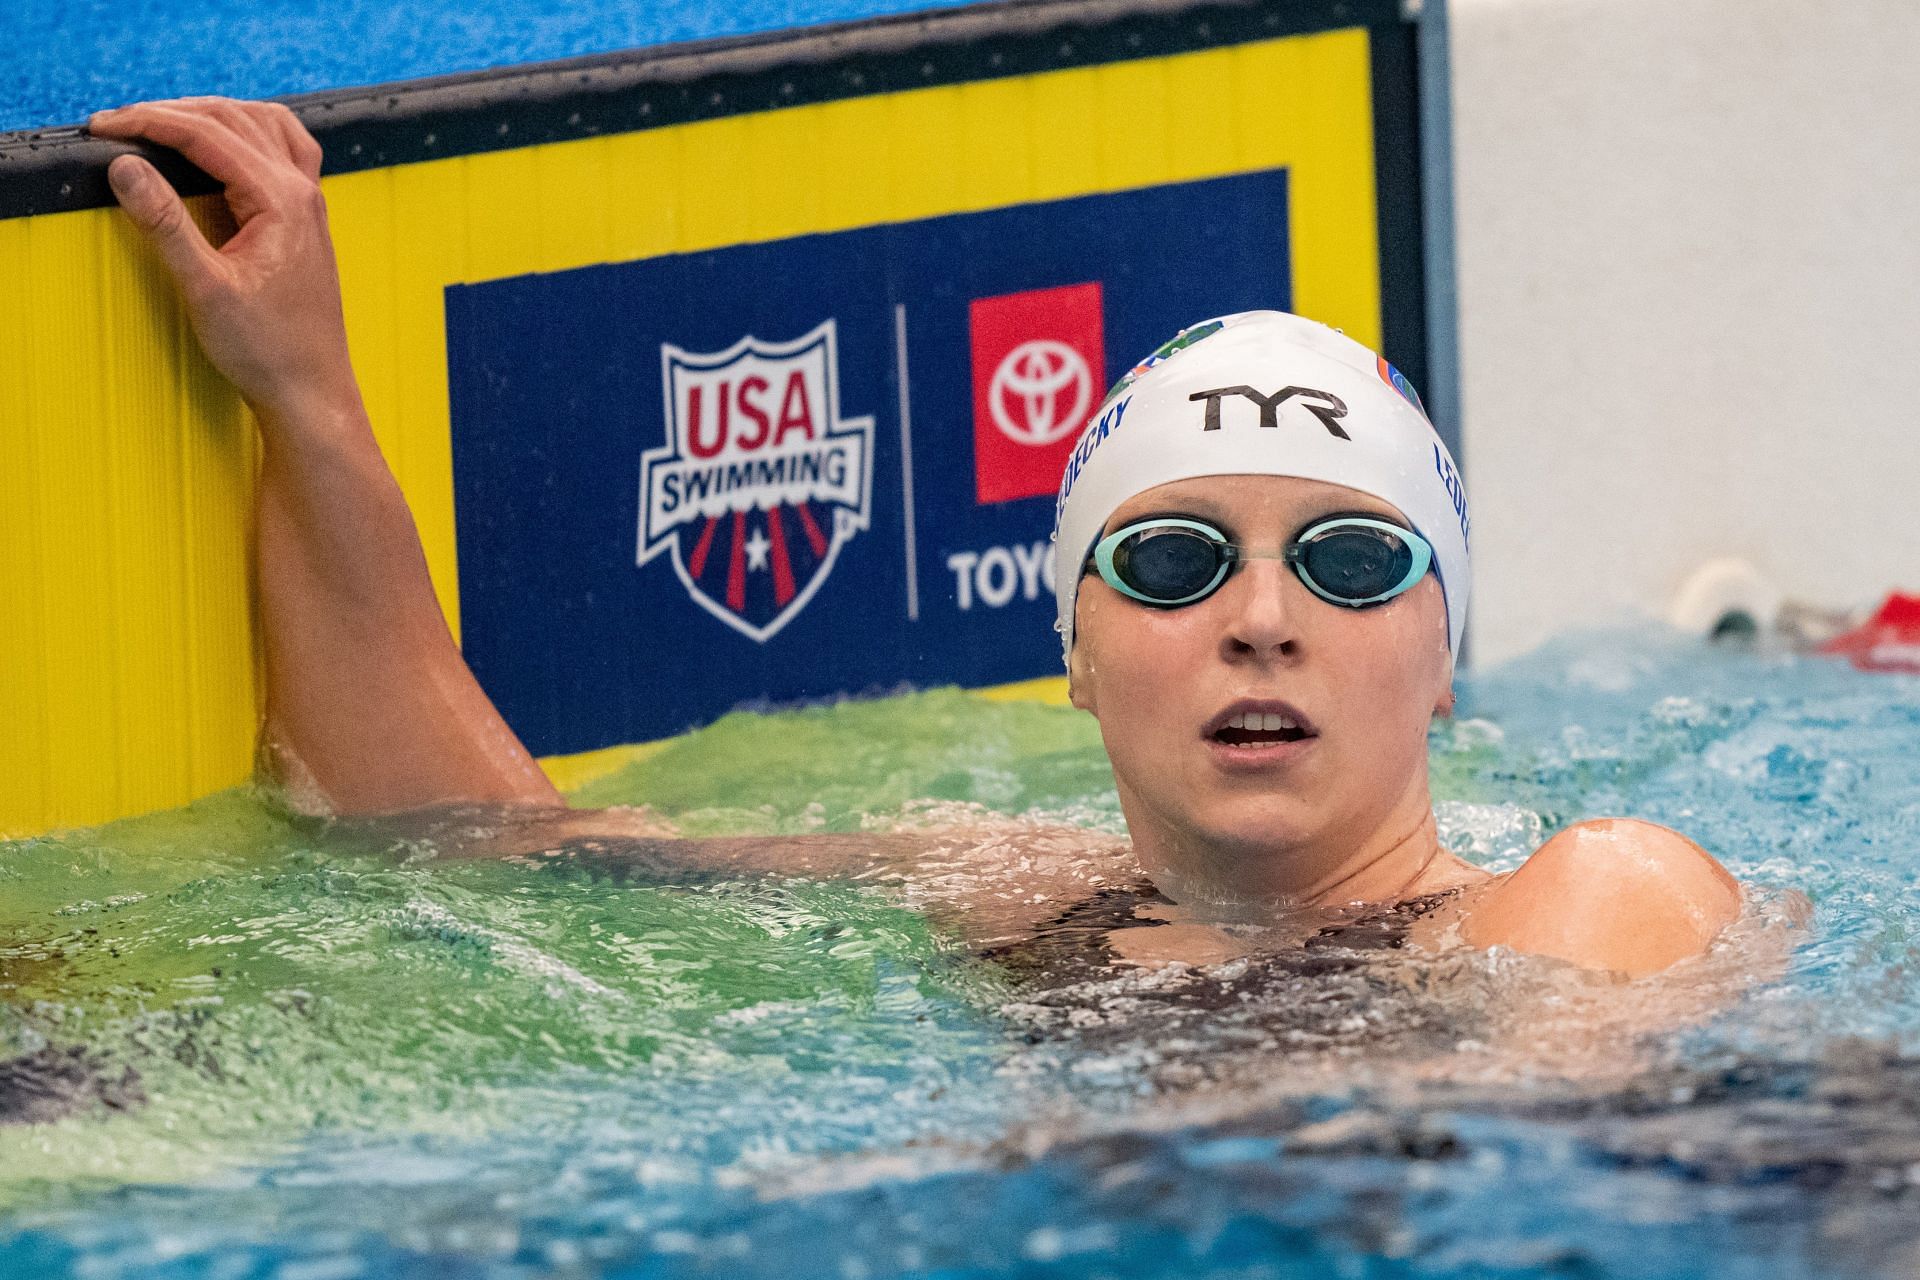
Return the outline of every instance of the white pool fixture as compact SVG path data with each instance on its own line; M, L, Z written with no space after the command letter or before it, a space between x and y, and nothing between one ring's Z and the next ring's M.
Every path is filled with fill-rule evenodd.
M1781 591L1749 561L1729 556L1704 563L1687 576L1673 598L1666 616L1670 624L1684 631L1710 639L1754 636L1773 631L1784 603Z

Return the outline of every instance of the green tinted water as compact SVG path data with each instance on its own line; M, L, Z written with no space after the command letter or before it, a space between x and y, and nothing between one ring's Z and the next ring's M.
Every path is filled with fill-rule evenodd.
M1039 810L1070 815L1081 823L1119 831L1119 810L1095 721L1076 711L1032 703L991 701L953 689L872 701L846 703L764 716L737 713L678 740L666 750L583 787L571 799L580 806L649 803L691 834L742 834L815 830L849 831L927 800L975 803L1007 815Z
M172 1179L262 1160L318 1132L482 1134L508 1129L653 1122L698 1091L790 1097L819 1088L837 1115L861 1099L940 1091L985 1066L997 978L916 914L854 884L755 879L693 887L613 881L579 867L440 860L428 844L286 816L263 795L233 791L187 808L86 832L12 843L0 851L0 971L7 997L4 1053L85 1045L80 1109L51 1125L0 1128L0 1180L20 1189L76 1179ZM646 803L691 834L782 832L885 825L928 800L1076 812L1089 822L1115 821L1104 758L1086 717L1038 705L993 703L951 691L767 716L734 716L582 791L576 803ZM831 1124L810 1123L799 1139L834 1146ZM916 1123L912 1110L887 1102L907 1138Z
M429 844L287 816L262 795L243 791L88 832L15 842L0 851L0 973L5 995L3 1053L85 1049L68 1067L78 1108L46 1099L54 1124L0 1127L0 1182L17 1194L67 1181L194 1178L275 1155L316 1133L425 1133L472 1137L500 1130L654 1120L693 1090L776 1093L807 1077L841 1110L863 1096L938 1092L964 1078L983 1124L998 1113L986 1075L998 1033L990 1011L1003 994L996 973L879 892L847 884L754 879L695 888L612 881L577 867L440 860ZM690 835L780 833L893 826L940 802L1121 830L1110 774L1092 719L1072 710L938 691L775 714L731 716L581 790L578 805L647 804ZM818 1115L796 1129L799 1144L838 1141ZM906 1137L919 1119L892 1100L885 1111ZM1464 779L1473 754L1443 755Z
M247 792L88 832L0 845L0 1119L0 1165L0 1273L106 1277L478 1275L644 1275L1002 1274L1036 1260L1073 1275L1401 1274L1416 1248L1432 1276L1523 1274L1545 1257L1567 1274L1639 1276L1850 1274L1853 1261L1915 1257L1904 1187L1919 1151L1910 1106L1920 1005L1911 935L1920 911L1920 681L1887 681L1777 655L1715 656L1667 636L1603 636L1467 683L1462 720L1431 735L1441 838L1484 866L1512 867L1555 825L1600 813L1632 813L1681 826L1752 883L1811 897L1817 922L1790 960L1756 970L1731 946L1709 1005L1640 1039L1644 1075L1595 1093L1529 1058L1587 1067L1586 1019L1635 1001L1539 962L1474 953L1427 961L1290 952L1204 974L1122 972L1039 997L873 887L760 878L692 885L611 877L581 860L527 864L446 859L422 835L294 820ZM938 692L761 717L732 717L581 791L582 803L647 803L687 833L778 833L975 822L992 849L1022 855L1020 813L1114 833L1120 820L1093 722L1073 711ZM1517 1032L1520 1061L1475 1092L1490 1036ZM1196 1119L1226 1100L1246 1134L1228 1139ZM1206 1077L1232 1086L1226 1099L1181 1092ZM1453 1085L1416 1074L1453 1062Z

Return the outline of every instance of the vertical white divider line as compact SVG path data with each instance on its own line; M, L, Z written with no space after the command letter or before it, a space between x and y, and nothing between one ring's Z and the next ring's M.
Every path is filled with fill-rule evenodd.
M917 620L919 615L915 505L911 423L910 391L908 378L907 317L905 304L895 304L895 317L897 376L901 443L908 620Z

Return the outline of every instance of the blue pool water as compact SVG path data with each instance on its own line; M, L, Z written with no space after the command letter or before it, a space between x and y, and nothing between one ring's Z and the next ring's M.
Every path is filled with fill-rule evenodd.
M1755 910L1708 960L1628 988L1515 955L1308 952L1292 945L1204 970L1069 966L1034 977L977 957L888 894L858 885L762 879L694 885L575 863L539 869L436 857L461 837L320 829L241 795L103 830L0 847L1 1117L0 1160L0 1274L101 1277L623 1276L1630 1277L1912 1276L1920 1262L1920 985L1913 938L1920 915L1920 682L1782 654L1722 652L1652 631L1579 637L1465 683L1459 719L1433 732L1436 801L1447 843L1485 866L1511 867L1550 829L1587 815L1633 813L1687 830L1754 887ZM945 823L1003 859L1078 855L1063 819L1096 848L1116 824L1096 737L1077 713L937 693L764 717L736 716L595 787L595 801L649 801L686 830L771 832ZM1791 929L1797 894L1811 903L1811 925Z
M124 0L14 0L7 7L0 50L0 131L80 122L93 109L151 98L198 94L262 97L377 83L942 7L926 0L754 0L723 6L700 0L661 0L644 4L607 0L504 0L484 5L438 0Z

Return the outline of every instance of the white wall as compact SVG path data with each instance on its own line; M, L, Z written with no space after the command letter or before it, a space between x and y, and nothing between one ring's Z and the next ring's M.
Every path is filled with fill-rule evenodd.
M1689 571L1715 556L1745 557L1792 599L1833 608L1871 604L1891 586L1920 586L1920 0L1449 0L1464 448L1474 523L1473 657L1482 666L1523 651L1568 627L1665 612Z

